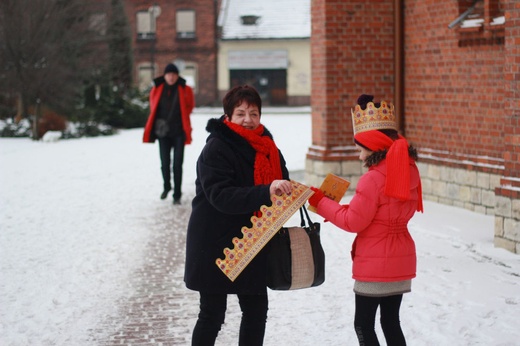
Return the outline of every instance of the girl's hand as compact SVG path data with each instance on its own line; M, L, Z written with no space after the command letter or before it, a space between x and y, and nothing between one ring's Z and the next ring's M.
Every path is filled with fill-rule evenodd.
M325 197L324 193L320 190L314 187L311 187L311 190L314 191L314 194L310 197L308 201L311 206L315 208L317 208L318 205L321 200L321 199Z
M286 194L290 195L293 189L291 182L287 180L275 180L271 183L270 188L270 195L276 194L276 195L280 196L285 193Z

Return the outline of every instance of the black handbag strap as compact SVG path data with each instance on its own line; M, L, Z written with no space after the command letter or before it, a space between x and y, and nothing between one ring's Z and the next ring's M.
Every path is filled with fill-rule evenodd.
M314 224L313 223L311 220L305 205L303 205L300 209L301 222L301 226L303 229L306 225L304 215L304 212L308 223L309 228L310 227Z

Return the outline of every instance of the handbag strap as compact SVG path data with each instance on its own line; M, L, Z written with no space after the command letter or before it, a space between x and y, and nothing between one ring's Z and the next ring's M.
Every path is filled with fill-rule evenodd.
M310 227L314 224L313 223L311 220L305 205L304 205L301 207L300 208L301 226L302 228L306 226L304 215L304 212L308 223L309 228Z

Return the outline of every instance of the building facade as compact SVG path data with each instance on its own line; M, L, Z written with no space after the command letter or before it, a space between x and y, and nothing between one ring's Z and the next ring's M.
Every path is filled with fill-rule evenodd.
M275 106L298 106L310 104L311 77L310 34L310 0L263 0L260 7L257 2L236 0L222 0L218 22L219 31L218 64L218 91L220 98L232 87L236 85L247 84L253 85L260 93L264 104Z
M394 103L399 119L400 132L419 150L424 198L495 216L494 245L520 254L520 3L515 0L442 1L430 0L386 0L375 2L352 0L313 0L311 9L312 19L311 49L312 59L312 118L313 124L312 145L307 154L306 181L317 186L329 171L348 178L355 185L363 171L354 148L350 110L361 93L369 93Z
M194 90L197 106L214 105L217 99L217 82L216 59L217 50L216 39L216 23L218 2L214 0L199 0L195 1L183 0L172 1L164 0L147 1L143 0L125 0L125 10L128 17L132 32L134 67L134 82L142 90L148 90L154 77L162 75L166 65L171 62L176 64L180 70L180 74Z

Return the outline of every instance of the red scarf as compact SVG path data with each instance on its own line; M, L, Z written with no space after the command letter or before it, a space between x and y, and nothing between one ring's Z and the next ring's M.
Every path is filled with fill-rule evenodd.
M398 139L394 141L383 133L377 130L373 130L360 133L355 135L356 140L372 151L377 151L388 150L386 157L387 169L385 189L385 195L402 200L410 200L410 168L409 170L410 160L408 150L409 145L406 139L400 135ZM422 193L422 186L419 179L418 192L418 202L417 211L423 212Z
M255 130L248 130L241 126L231 122L226 118L224 122L229 128L243 138L255 149L256 153L254 167L254 185L271 184L273 180L282 179L282 171L280 161L279 151L274 142L269 136L263 136L264 131L264 127L261 123Z

